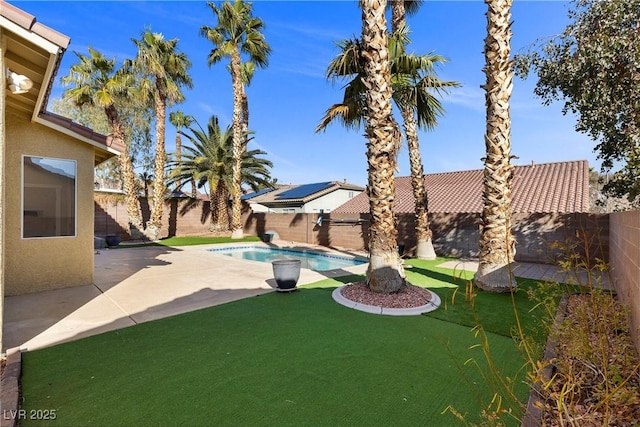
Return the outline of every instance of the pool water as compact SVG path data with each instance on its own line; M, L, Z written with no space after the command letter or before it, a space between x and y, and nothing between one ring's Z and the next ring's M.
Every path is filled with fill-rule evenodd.
M317 253L309 251L259 247L255 246L243 246L241 247L230 247L209 249L209 251L220 253L227 256L249 260L269 263L272 261L280 259L297 259L301 260L301 267L317 271L325 271L365 264L368 261L361 259L337 256Z

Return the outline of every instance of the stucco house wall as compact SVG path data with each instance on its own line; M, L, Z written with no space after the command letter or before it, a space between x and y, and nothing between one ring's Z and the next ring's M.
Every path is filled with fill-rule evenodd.
M326 213L330 212L337 207L345 203L361 192L359 191L344 189L337 189L337 190L310 201L303 205L302 210L303 213L319 213L322 211Z
M5 253L5 295L10 296L60 288L91 284L93 280L94 261L93 250L93 228L94 220L93 197L93 179L94 151L92 147L73 138L33 122L27 116L6 112L5 190L6 201L5 222L5 245L12 250ZM22 215L22 155L28 155L73 160L77 161L76 172L76 192L77 196L76 209L76 235L72 237L60 237L23 239L21 223Z

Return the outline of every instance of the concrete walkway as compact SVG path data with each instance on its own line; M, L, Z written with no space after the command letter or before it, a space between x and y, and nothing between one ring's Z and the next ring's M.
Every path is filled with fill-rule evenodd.
M45 347L145 322L225 303L274 291L275 285L271 264L238 259L207 251L212 245L174 248L160 247L102 250L95 254L95 284L6 298L3 339L7 349L16 348L26 351ZM543 280L555 280L566 282L569 278L556 267L547 265L518 263L515 270L517 276ZM303 285L331 277L365 272L367 264L323 273L302 269L298 284ZM440 266L454 269L476 270L477 262L471 259L446 262ZM296 248L310 248L306 245L294 244ZM324 247L320 249L330 253L337 253ZM354 252L347 255L362 255Z
M213 245L201 245L175 248L153 246L142 248L100 250L95 256L95 284L6 298L3 339L6 349L17 347L24 351L37 349L149 321L225 303L274 291L276 287L271 264L238 259L207 251ZM366 264L344 269L320 272L302 269L298 285L308 284L330 277L365 272ZM310 248L296 244L296 248ZM327 248L324 252L335 253Z
M513 274L517 277L526 278L543 281L582 285L596 288L613 289L609 275L605 272L590 272L583 270L577 272L573 271L563 271L559 266L546 264L542 264L519 262L513 262ZM461 259L446 262L438 266L441 267L460 270L473 271L477 271L478 267L478 260L474 259Z

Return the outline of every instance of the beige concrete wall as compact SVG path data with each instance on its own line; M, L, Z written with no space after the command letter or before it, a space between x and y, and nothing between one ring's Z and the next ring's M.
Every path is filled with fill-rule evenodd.
M79 141L43 126L30 122L29 117L7 113L6 122L6 158L5 243L6 247L5 264L5 295L17 295L59 288L83 285L92 283L94 270L93 237L94 216L93 203L93 180L94 152L93 148ZM77 237L67 237L28 239L22 239L21 221L22 159L23 154L73 160L77 161L76 181L77 199Z
M610 214L610 264L615 285L619 298L630 310L632 336L636 348L640 351L640 211L631 211L629 212L619 212Z

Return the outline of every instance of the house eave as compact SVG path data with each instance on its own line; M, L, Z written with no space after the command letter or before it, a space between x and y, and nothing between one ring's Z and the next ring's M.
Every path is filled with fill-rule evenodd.
M118 155L122 152L124 148L121 143L114 139L94 132L90 129L75 123L68 119L54 116L52 113L45 112L40 114L33 119L33 121L56 131L72 137L93 147L96 149L96 164L102 163L110 158Z

